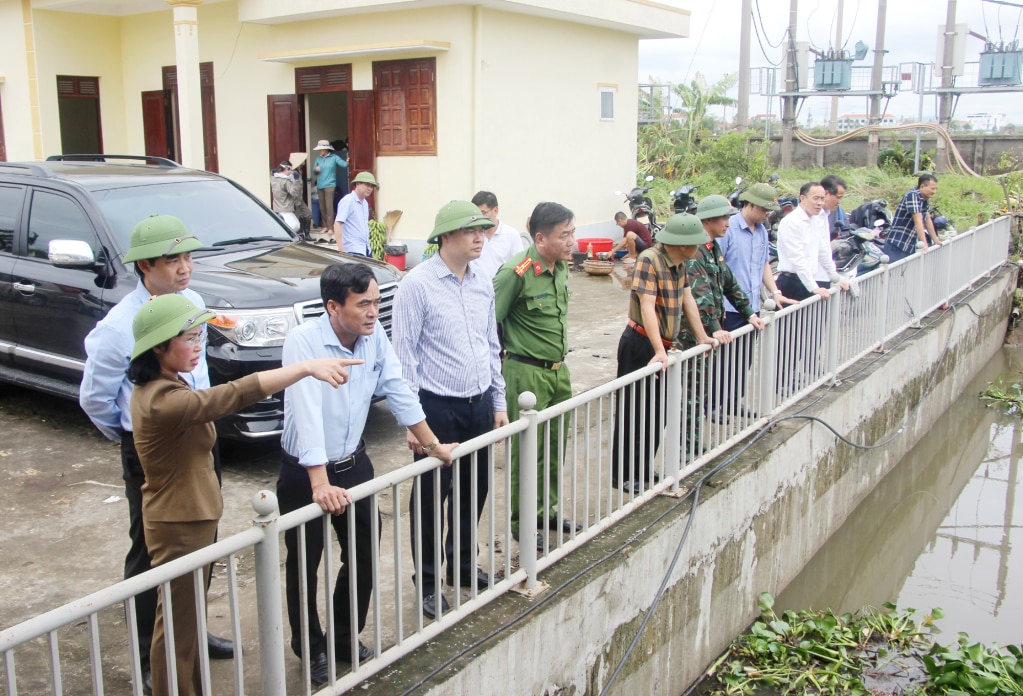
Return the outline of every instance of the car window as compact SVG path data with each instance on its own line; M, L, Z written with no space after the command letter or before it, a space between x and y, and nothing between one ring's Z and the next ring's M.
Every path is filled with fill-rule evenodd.
M87 217L75 201L57 193L36 189L32 195L28 226L28 256L48 260L49 243L54 240L78 240L87 242L94 250L98 248L98 240Z
M19 187L0 186L0 253L13 253L14 227L20 212L23 189Z
M221 241L249 237L268 237L290 242L291 238L276 216L228 181L217 179L209 180L151 184L93 191L94 197L108 220L122 253L128 249L132 230L139 221L153 214L174 215L182 220L190 233L195 235L205 246L212 246Z

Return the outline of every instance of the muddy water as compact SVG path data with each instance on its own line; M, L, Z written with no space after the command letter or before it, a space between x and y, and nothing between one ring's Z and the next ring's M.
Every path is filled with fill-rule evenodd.
M1018 644L1023 638L1019 625L1023 612L1023 486L1019 463L1023 452L1023 417L988 407L977 395L1002 374L1009 383L1019 380L1023 362L1023 348L1005 348L991 361L929 433L855 511L841 528L777 599L776 609L831 608L837 611L853 611L865 605L879 606L886 601L924 611L940 606L946 617L937 623L945 643L953 642L957 632L967 632L974 641Z

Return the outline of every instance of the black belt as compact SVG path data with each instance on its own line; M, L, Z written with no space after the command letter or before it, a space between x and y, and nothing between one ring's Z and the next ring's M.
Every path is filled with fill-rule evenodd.
M564 364L564 361L553 362L545 361L509 352L508 352L506 356L508 358L518 362L556 371L561 369Z
M467 397L460 397L440 395L426 390L420 389L419 394L433 399L455 403L464 403L471 404L480 402L486 397L487 392Z
M351 470L354 466L357 458L365 453L365 441L361 439L355 452L347 457L326 462L326 465L328 473L342 473ZM282 455L285 462L290 465L301 466L298 458L283 450Z

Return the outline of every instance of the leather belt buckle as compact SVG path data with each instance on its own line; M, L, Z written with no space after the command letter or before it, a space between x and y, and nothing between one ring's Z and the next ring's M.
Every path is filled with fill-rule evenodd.
M342 459L332 461L328 463L333 467L333 473L338 474L346 472L352 469L355 463L355 455L350 456Z
M563 362L556 362L550 364L550 369L555 371L560 370L563 364Z

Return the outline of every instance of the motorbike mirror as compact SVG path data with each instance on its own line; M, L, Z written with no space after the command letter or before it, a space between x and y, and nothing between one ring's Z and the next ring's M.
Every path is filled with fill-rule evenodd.
M737 176L735 179L735 185L737 186L741 184L743 180L744 179L740 176Z
M617 190L614 192L614 194L620 196L625 194L622 191L618 190Z
M653 181L655 177L652 175L647 175L649 176L645 177L644 181L648 182L652 182Z
M877 228L883 227L886 223L886 221L882 219L878 219L874 221L873 226Z

